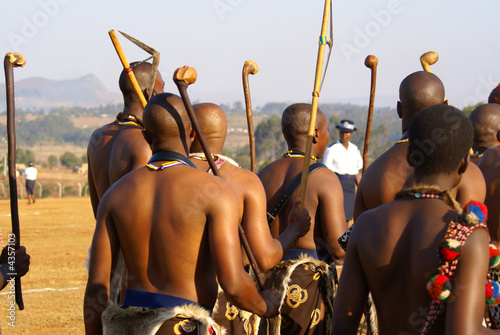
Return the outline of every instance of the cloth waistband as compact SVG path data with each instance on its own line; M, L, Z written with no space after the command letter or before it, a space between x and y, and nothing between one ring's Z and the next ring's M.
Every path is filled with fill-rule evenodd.
M131 307L158 308L173 308L179 306L193 304L201 307L207 310L211 314L212 310L210 307L197 303L187 299L182 298L164 294L156 293L133 289L126 289L122 307L126 308Z
M354 179L355 175L343 174L336 173L336 175L337 175L339 179Z
M289 249L283 257L282 260L294 260L299 258L300 254L304 254L317 260L322 260L328 263L332 262L333 260L329 254L326 250L304 249Z

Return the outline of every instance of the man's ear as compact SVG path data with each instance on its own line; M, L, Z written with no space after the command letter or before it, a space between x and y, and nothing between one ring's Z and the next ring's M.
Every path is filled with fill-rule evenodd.
M148 131L147 130L143 130L142 133L146 141L150 146L152 142L151 140L151 137Z
M314 144L319 142L319 140L321 136L321 131L317 128L315 128L313 136L313 142Z
M402 118L402 105L400 101L398 101L397 104L397 113L400 119Z
M496 136L497 143L498 142L500 142L500 131L497 131Z
M449 102L446 98L443 102L443 104L448 105L449 105Z
M195 130L193 128L191 124L189 127L189 135L190 143L192 144L194 141L196 134Z
M468 153L464 158L460 164L458 169L458 173L461 174L465 173L469 164L470 164L469 161L470 157L470 153Z

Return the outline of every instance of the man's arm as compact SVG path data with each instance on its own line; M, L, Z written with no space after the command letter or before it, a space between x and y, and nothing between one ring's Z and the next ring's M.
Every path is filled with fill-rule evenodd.
M218 192L209 206L208 220L209 234L209 244L219 283L224 291L228 299L238 307L256 314L260 316L268 317L277 315L279 303L279 297L277 293L273 294L269 300L265 302L257 290L251 278L244 270L242 263L240 241L238 233L239 207L237 196L233 188L227 182L219 181L220 192ZM224 202L224 206L219 205Z
M488 245L489 237L487 232L482 229L478 229L469 236L462 250L462 254L457 267L452 293L447 304L446 311L446 334L461 335L475 335L499 333L489 329L482 327L482 320L484 315L485 305L485 280L489 264L489 250Z
M460 203L461 207L466 206L471 200L478 201L484 203L486 195L486 183L482 173L478 166L473 163L469 163L469 165L467 169L463 175L461 181L457 187L456 196L456 200Z
M336 260L340 260L345 256L345 252L340 246L337 239L347 230L347 226L343 203L343 192L340 182L337 177L333 172L326 169L320 169L321 174L311 176L311 180L314 176L315 189L318 189L318 205L317 214L319 211L323 235L325 239L322 247L326 249Z
M499 235L498 230L500 218L500 207L498 203L500 199L499 184L500 172L499 166L498 147L486 150L478 165L478 166L483 174L487 185L487 191L484 203L488 209L488 216L487 223L491 238L494 240L498 240Z
M117 257L119 245L114 225L111 217L108 211L107 195L105 195L98 210L96 226L90 254L89 276L84 298L84 318L86 334L101 334L102 330L101 315L108 303L110 279L113 259Z
M345 260L342 271L335 301L334 314L332 322L332 335L342 335L357 334L360 319L366 303L369 290L365 275L360 262L357 249L357 236L359 225L356 225L353 229L348 246Z
M90 158L87 154L88 162L89 162L88 167L88 171L87 173L88 177L89 193L92 207L94 215L95 218L97 214L97 210L99 203L99 199L96 187L94 180L93 174L90 162Z

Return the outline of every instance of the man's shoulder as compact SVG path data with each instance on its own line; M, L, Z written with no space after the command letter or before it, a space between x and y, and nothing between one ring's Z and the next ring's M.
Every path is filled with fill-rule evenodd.
M500 164L500 146L499 146L487 149L478 164L479 168L483 171L487 171L489 170L496 169Z

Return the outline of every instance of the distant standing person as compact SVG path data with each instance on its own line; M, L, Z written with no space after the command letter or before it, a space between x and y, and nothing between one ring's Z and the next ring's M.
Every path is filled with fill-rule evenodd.
M26 168L24 173L26 181L26 188L28 199L28 204L35 203L35 198L34 193L35 183L37 175L37 169L33 166L33 162L30 161L28 164L28 168Z
M355 196L355 185L358 185L361 177L359 171L362 167L363 163L361 155L357 146L349 141L353 133L356 129L352 120L341 120L340 124L335 127L339 130L339 140L331 146L326 149L324 154L323 163L338 176L343 190L344 198L344 208L346 221L352 221Z

